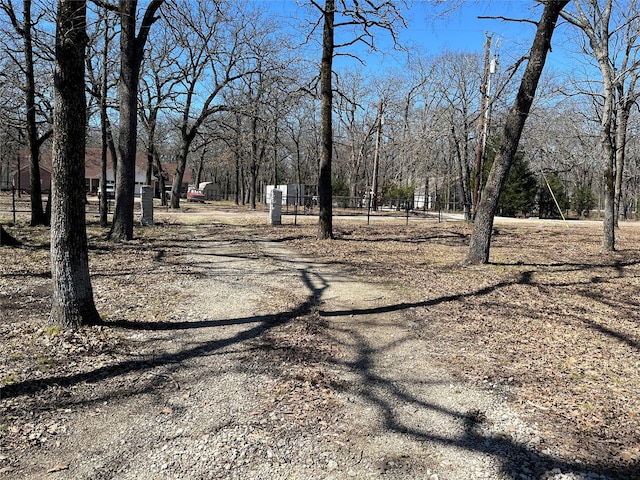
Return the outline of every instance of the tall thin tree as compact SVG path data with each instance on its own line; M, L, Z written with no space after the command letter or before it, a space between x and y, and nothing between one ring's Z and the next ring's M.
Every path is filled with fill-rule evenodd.
M466 262L472 264L488 263L490 247L494 219L498 206L499 197L514 159L523 129L536 93L538 83L544 67L547 55L551 48L551 40L560 13L570 0L547 0L542 2L544 6L529 55L528 60L515 101L508 114L496 150L496 155L477 208L473 230L470 241Z
M320 73L321 109L321 155L319 164L318 191L319 218L318 239L333 239L332 208L332 174L333 138L332 113L333 105L333 60L336 50L353 47L357 43L365 44L369 49L376 50L374 39L374 31L380 29L389 32L396 46L395 28L399 25L405 26L405 22L400 12L399 5L404 2L377 1L369 0L364 4L357 1L337 0L325 0L324 7L314 0L309 1L321 13L321 21L315 25L323 25ZM336 28L361 29L353 37L336 44L335 39ZM340 16L336 22L336 14Z
M165 0L151 0L147 6L138 30L137 27L137 0L119 0L118 5L102 0L93 0L96 4L113 11L118 14L121 26L120 41L119 113L120 117L119 134L119 158L116 173L116 204L109 238L116 240L128 240L133 239L135 183L135 165L137 146L138 111L137 106L140 69L150 29L154 22L158 19L156 15Z
M41 135L38 130L38 124L36 98L36 82L34 62L34 47L32 9L32 0L23 0L22 17L20 20L10 0L1 0L0 8L7 14L15 31L22 40L24 61L21 70L24 76L24 83L23 87L25 98L26 119L25 124L26 136L30 160L30 178L31 226L42 225L48 222L42 203L42 190L40 168L40 149L43 143L50 138L52 132L49 128Z

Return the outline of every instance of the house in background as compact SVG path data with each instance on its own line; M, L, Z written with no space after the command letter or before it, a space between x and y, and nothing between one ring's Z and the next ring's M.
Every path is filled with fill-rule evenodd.
M102 152L101 148L95 148L87 147L85 159L85 180L87 193L91 195L97 195L100 186L101 170L101 158ZM134 191L136 197L141 195L141 187L146 184L147 157L146 154L138 152L136 156L135 175L135 187ZM116 182L110 154L107 154L107 168L106 183L112 185ZM152 185L157 180L152 176ZM46 153L50 156L50 151Z
M85 161L85 174L86 192L90 195L97 195L100 186L101 170L101 148L87 147ZM28 152L24 150L20 153L19 168L11 172L11 179L14 183L15 187L28 192L30 188L30 169ZM42 149L40 156L40 165L41 185L43 193L48 193L51 188L52 164L51 151ZM135 195L140 196L142 185L146 185L147 155L139 152L136 156L135 177ZM174 177L177 164L165 164L162 169L166 172L166 185L170 187ZM113 185L115 178L110 154L107 154L107 171L106 180L108 185ZM186 195L187 188L191 180L191 173L187 169L183 179L181 193ZM158 197L160 196L158 179L152 175L152 186Z
M30 192L30 164L28 156L24 157L21 154L19 170L13 171L11 175L13 182L13 186L21 191ZM51 183L52 171L51 162L46 163L41 161L40 164L40 170L41 190L43 194L48 194L51 189Z

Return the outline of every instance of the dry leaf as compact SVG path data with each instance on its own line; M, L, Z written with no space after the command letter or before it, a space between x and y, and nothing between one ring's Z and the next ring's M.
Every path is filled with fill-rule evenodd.
M47 473L54 473L62 471L69 469L69 465L67 464L58 464L48 470L47 469Z

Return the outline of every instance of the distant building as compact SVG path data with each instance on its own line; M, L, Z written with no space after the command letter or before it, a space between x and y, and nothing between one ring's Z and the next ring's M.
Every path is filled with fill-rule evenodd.
M99 189L101 174L101 148L87 147L85 159L85 180L87 194L96 195ZM4 180L10 189L12 181L15 187L28 192L30 188L30 163L27 150L23 150L20 154L19 165L14 165L14 170L10 173L10 177ZM51 190L52 160L50 150L42 150L40 154L40 164L41 186L43 193L47 193ZM136 155L135 178L135 195L140 197L141 187L146 184L147 158L146 154L140 152ZM163 164L163 169L167 174L166 186L171 187L175 173L177 164ZM107 169L106 180L107 184L114 185L115 177L110 154L107 154ZM191 181L191 173L187 170L183 177L181 192L186 194L187 187ZM152 175L152 186L157 197L160 195L157 177ZM158 173L155 167L153 172Z
M220 185L214 182L201 182L198 187L202 191L205 196L206 200L219 200L221 197L221 192Z
M271 204L272 193L274 189L280 190L282 193L282 205L295 205L296 203L299 205L304 204L305 190L305 185L299 184L286 184L282 185L268 185L266 188L266 203Z

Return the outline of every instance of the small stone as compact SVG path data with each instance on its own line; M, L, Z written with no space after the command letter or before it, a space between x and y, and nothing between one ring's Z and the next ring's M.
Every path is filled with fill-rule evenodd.
M337 462L333 460L329 460L327 464L327 469L330 471L335 470L339 467L338 466Z

